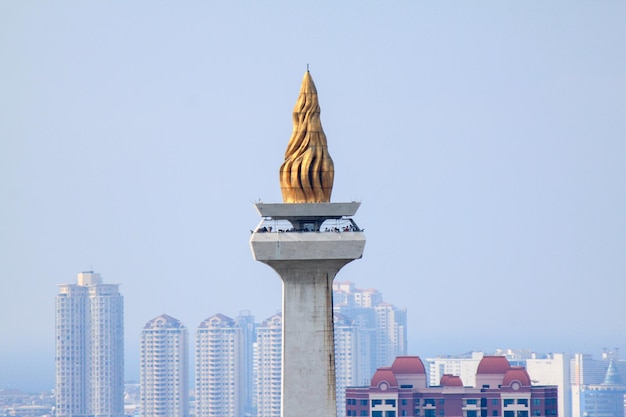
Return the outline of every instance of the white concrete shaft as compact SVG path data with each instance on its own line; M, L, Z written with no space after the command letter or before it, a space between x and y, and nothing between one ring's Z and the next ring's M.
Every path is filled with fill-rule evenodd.
M336 417L336 394L332 296L332 282L341 265L336 261L283 261L282 265L272 265L281 276L283 283L283 357L282 384L282 417Z
M270 266L280 275L283 282L283 347L282 370L282 417L336 417L336 393L332 287L333 279L340 269L348 263L363 256L365 237L362 232L313 232L291 232L283 233L253 232L250 242L254 258ZM277 219L287 219L296 225L300 219L333 218L355 213L359 203L337 204L281 204L267 205L256 204L262 216Z

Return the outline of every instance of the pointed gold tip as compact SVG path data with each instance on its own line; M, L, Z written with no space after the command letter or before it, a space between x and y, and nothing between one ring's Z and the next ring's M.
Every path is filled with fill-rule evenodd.
M316 88L309 71L307 71L303 78L299 96L293 111L293 131L285 155L285 159L280 168L280 182L284 203L311 203L330 202L334 178L334 166L328 150L326 137L322 128L320 117L320 110Z

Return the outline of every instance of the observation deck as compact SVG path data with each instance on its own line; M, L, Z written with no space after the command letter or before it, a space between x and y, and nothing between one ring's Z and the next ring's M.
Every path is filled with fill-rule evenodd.
M349 203L319 203L255 204L257 211L264 218L253 232L250 241L254 257L258 261L269 263L273 261L322 260L345 260L344 264L348 262L362 257L365 244L365 238L363 230L359 228L352 218L360 206L358 202Z

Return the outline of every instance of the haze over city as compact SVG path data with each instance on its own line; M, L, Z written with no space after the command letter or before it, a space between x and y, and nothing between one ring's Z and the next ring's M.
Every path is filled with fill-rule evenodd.
M484 2L461 4L426 2L218 3L9 1L0 3L0 175L0 274L3 284L0 293L0 388L51 389L54 385L54 301L58 284L75 282L77 272L95 270L108 283L120 283L125 302L126 380L138 379L139 334L145 322L163 313L181 320L192 334L199 322L218 312L232 316L245 309L261 320L281 309L281 280L270 268L253 260L247 241L260 220L252 202L281 202L278 173L291 132L291 112L308 63L319 93L322 122L336 169L332 201L361 201L356 220L367 236L364 258L345 267L336 279L380 290L386 301L408 309L408 353L421 356L501 348L527 348L542 352L581 352L598 354L603 347L626 347L624 293L626 272L626 140L626 4L619 2Z

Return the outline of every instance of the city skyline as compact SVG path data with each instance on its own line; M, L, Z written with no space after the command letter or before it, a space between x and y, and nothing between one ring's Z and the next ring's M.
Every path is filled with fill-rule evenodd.
M6 63L0 70L0 195L0 274L3 278L0 357L0 387L51 388L54 374L54 297L58 283L68 282L78 271L96 270L124 293L127 379L139 380L139 334L146 321L166 312L192 328L216 311L235 317L240 309L250 309L259 317L268 317L280 308L280 279L270 270L260 269L250 257L249 230L259 221L252 202L280 202L278 172L291 129L290 112L308 62L319 91L325 132L337 171L332 200L364 202L358 218L369 239L364 258L342 270L341 279L379 289L393 305L408 309L408 353L426 357L441 352L491 351L504 346L528 347L541 352L599 353L603 347L626 346L626 336L619 332L626 310L620 296L626 274L626 223L625 156L626 58L620 41L626 36L626 4L576 4L560 1L543 4L484 3L468 5L325 3L319 5L193 4L178 7L144 2L98 4L7 1L0 4L0 50ZM472 328L466 318L487 316L495 328Z

